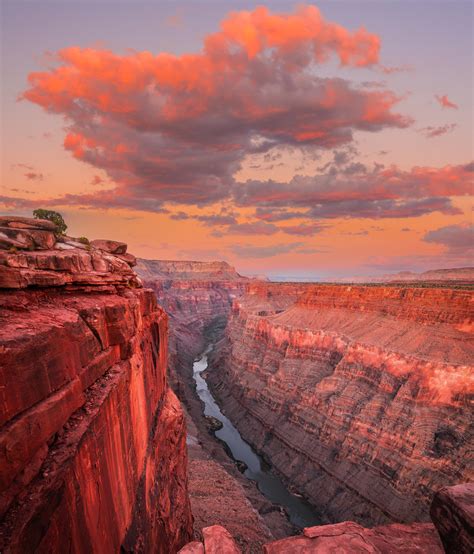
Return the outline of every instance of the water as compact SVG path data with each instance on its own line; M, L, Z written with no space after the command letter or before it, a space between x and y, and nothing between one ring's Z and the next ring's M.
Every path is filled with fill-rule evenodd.
M261 458L255 452L242 438L239 432L225 415L221 411L209 389L207 383L201 374L208 367L207 355L213 346L209 346L200 359L193 363L193 376L196 383L197 393L205 405L204 414L216 418L222 423L223 427L214 433L221 440L226 443L231 452L234 459L245 463L247 468L243 475L256 482L259 489L270 501L283 507L287 513L291 523L299 527L307 527L319 524L320 520L310 505L300 497L289 492L279 477L264 468Z

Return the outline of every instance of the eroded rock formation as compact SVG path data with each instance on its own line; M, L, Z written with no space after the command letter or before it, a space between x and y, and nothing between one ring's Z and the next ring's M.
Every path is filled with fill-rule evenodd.
M472 477L473 412L469 400L474 390L473 353L473 293L469 290L381 287L251 284L247 294L235 301L225 337L215 349L207 379L231 419L245 438L270 460L274 468L314 504L328 522L351 520L367 525L395 522L428 521L428 510L434 494L440 487L465 481Z
M134 261L133 255L124 259L126 246L110 241L92 245L65 237L57 237L50 223L26 218L2 218L0 236L0 291L0 380L1 384L0 471L0 552L7 553L51 552L133 552L175 552L192 537L192 519L187 491L185 421L179 402L168 386L166 377L168 320L152 292L144 289L130 266ZM6 229L21 230L14 237ZM41 231L41 241L35 237Z

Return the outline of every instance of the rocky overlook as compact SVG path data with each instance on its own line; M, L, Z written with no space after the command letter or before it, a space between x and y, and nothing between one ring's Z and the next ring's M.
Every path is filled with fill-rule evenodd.
M48 552L116 552L120 550L139 552L173 552L192 537L192 517L187 493L186 434L184 417L179 402L166 383L168 322L152 291L144 289L132 268L134 257L126 253L126 244L110 241L85 241L57 235L50 221L4 216L0 223L0 361L1 400L0 457L0 551L7 553Z

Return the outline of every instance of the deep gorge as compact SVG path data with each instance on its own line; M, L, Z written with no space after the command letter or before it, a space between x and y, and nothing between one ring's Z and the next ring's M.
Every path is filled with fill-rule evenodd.
M2 388L2 426L0 430L1 492L0 550L8 554L34 552L203 552L202 540L207 552L289 552L301 546L317 553L327 548L349 548L355 552L443 552L437 528L448 552L469 552L471 542L472 486L465 484L472 477L472 415L469 400L472 389L472 291L465 289L268 283L243 277L225 263L143 261L137 263L124 244L106 240L90 247L65 236L58 239L49 221L4 217L2 224L29 242L23 251L0 250L0 373ZM282 483L285 495L310 502L320 524L301 530L293 525L276 498L261 493L251 475L229 455L211 419L205 417L192 368L209 344L214 344L204 376L223 414L252 448L266 474Z

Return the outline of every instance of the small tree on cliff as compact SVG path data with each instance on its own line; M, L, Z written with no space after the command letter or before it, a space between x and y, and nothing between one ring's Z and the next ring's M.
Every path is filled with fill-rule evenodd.
M35 209L33 213L34 218L41 219L45 219L51 221L57 225L59 234L63 234L67 231L67 226L61 214L55 211L43 209Z

